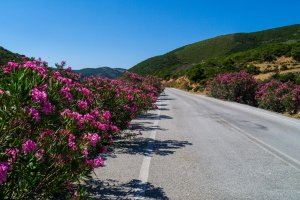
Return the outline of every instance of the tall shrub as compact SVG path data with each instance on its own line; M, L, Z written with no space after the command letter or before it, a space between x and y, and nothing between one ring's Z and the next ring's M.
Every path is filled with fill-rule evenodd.
M262 108L278 112L283 112L285 111L291 113L295 113L299 111L300 107L300 86L296 85L291 82L287 82L283 83L277 80L271 80L271 81L260 85L255 97L257 101L258 106Z
M77 74L72 74L70 68L63 70L64 62L56 70L49 68L47 63L40 60L32 60L25 58L21 63L11 62L0 68L0 199L43 199L56 198L64 192L71 191L73 187L72 183L77 182L84 176L88 175L93 169L102 166L104 162L101 156L120 129L126 128L131 120L138 114L154 106L159 89L154 87L142 78L141 82L135 83L128 80L110 80L90 77L81 83Z
M207 89L212 97L218 98L226 100L239 102L242 103L249 104L253 105L255 102L255 98L254 100L256 90L257 88L257 83L256 81L251 74L244 71L239 71L241 72L234 72L222 74L217 76L213 79L207 84Z

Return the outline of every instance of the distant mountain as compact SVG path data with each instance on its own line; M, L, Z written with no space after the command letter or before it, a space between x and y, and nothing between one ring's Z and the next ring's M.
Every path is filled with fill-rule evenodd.
M73 72L78 73L80 73L83 77L92 76L98 76L110 78L116 78L122 75L123 72L127 70L126 69L118 68L102 67L98 67L100 68L86 68L79 70L73 70ZM16 53L14 53L0 46L0 65L4 65L8 63L7 62L19 59L24 56Z
M21 58L22 55L17 54L5 49L4 48L0 46L0 65L3 65L10 61L14 61L13 60Z
M151 74L167 77L173 74L187 69L196 64L202 63L212 59L222 59L237 53L245 52L251 50L262 47L265 49L271 47L266 47L266 45L275 45L288 44L300 42L300 24L288 26L250 33L238 33L225 35L205 40L181 47L174 50L163 55L153 57L141 62L129 69L129 71L135 72L142 75Z
M78 70L73 70L73 72L78 73L79 73L84 77L93 76L97 76L109 78L116 78L121 76L126 70L127 69L119 68L101 67L97 68L86 68Z

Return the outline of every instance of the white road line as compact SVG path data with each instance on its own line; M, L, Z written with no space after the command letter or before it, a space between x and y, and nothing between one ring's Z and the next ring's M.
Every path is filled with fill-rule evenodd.
M220 120L224 122L232 128L236 130L238 133L252 142L265 151L269 153L278 159L296 169L296 170L300 170L300 162L297 160L284 153L277 149L264 142L248 133L242 129L233 124L222 118L217 118Z
M146 150L145 148L146 155L144 156L140 171L139 175L139 179L141 182L141 187L139 193L139 198L134 198L137 199L143 199L144 197L143 198L145 191L145 184L148 180L149 174L150 165L152 156L153 148L153 141L150 141L153 140L155 140L157 130L152 130L149 137L150 140L147 145ZM153 124L154 127L157 127L159 123L160 110L158 108L157 113L158 119L155 120ZM158 101L157 106L159 107L161 103L161 101Z
M146 150L145 148L145 152L149 155L144 156L141 168L140 170L139 179L140 181L141 179L142 183L146 183L148 180L150 164L151 159L152 155L151 155L153 151L153 144L151 140L148 144ZM153 132L152 130L149 139L155 140L156 134L157 131L155 129ZM158 120L156 120L154 124L154 126L157 126L158 124Z

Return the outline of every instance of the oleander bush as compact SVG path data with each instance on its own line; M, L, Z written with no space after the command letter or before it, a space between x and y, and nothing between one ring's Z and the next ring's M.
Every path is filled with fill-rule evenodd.
M262 108L278 112L287 112L293 114L293 113L297 113L300 109L300 86L295 84L291 82L287 82L283 83L277 80L272 80L269 82L261 84L255 96L258 106Z
M123 79L113 80L91 77L81 81L79 75L71 73L71 68L64 69L64 62L56 69L50 68L45 61L23 58L22 62L9 62L4 66L0 67L0 192L0 199L46 199L59 198L63 194L69 198L71 192L76 196L81 196L80 192L76 191L73 183L78 182L95 168L102 166L104 162L102 156L117 134L128 126L131 120L144 111L155 107L156 97L163 90L158 80L153 77L144 78L128 72Z
M242 71L236 72L222 74L217 76L209 82L206 89L212 97L227 100L234 101L251 105L257 106L261 108L270 110L278 112L287 112L291 114L299 113L300 109L300 86L291 81L283 82L273 79L267 81L263 83L257 83L252 74Z
M255 98L254 100L256 90L257 88L257 83L256 81L251 74L244 71L239 71L241 72L234 72L222 74L217 76L210 81L209 81L207 85L207 89L212 97L218 98L231 101L234 101L247 104L254 105L255 103Z

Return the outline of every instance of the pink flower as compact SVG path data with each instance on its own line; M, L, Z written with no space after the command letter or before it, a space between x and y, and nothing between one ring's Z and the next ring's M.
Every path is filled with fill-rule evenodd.
M93 168L97 168L103 165L104 164L104 160L100 157L93 160Z
M38 121L41 119L39 112L34 108L30 108L29 111L30 116L34 119L33 120L37 122Z
M93 93L88 89L84 87L83 88L79 88L78 91L80 91L86 96L91 96Z
M68 139L69 143L68 145L71 149L75 151L76 149L77 151L77 147L74 141L75 140L75 136L72 134L70 134Z
M128 94L127 97L129 100L133 101L134 99L134 97L132 95Z
M2 185L5 181L6 183L7 178L7 174L9 169L9 167L8 163L4 162L0 162L0 185Z
M120 129L116 126L110 126L110 129L114 132L118 132L119 130Z
M77 104L77 105L80 109L85 110L88 106L87 102L85 101L79 101Z
M41 138L43 140L45 136L46 135L50 136L54 134L54 131L49 129L45 129L45 130L41 132L40 136L40 140Z
M85 157L86 158L87 158L89 153L88 154L88 149L86 147L83 149L83 153Z
M31 92L32 97L35 102L37 102L42 101L42 102L46 101L47 95L48 94L44 91L40 91L38 88L34 88Z
M0 94L4 94L4 91L0 89Z
M41 110L45 115L49 115L51 113L55 111L55 106L50 103L51 102L46 101L42 103Z
M44 151L45 153L44 149L41 149L37 151L35 155L35 157L38 159L42 159L40 160L44 161Z
M88 113L83 116L85 120L90 121L90 122L94 120L94 116Z
M97 158L93 160L86 160L86 164L94 168L99 168L97 167L103 166L104 162L104 160L100 157Z
M9 148L5 150L5 154L6 154L11 156L12 157L8 159L8 162L11 166L16 159L19 151L17 148Z
M111 115L109 111L105 111L104 113L103 111L103 117L106 119L104 120L109 120Z
M23 143L22 147L25 155L26 155L31 152L34 152L36 148L36 143L31 140L28 140L24 143Z
M88 132L87 138L88 138L90 143L92 146L96 146L96 143L100 140L100 136L96 133L93 134L89 133Z
M70 102L73 100L73 97L71 93L70 92L70 88L68 87L64 87L59 91L61 91L65 98Z

